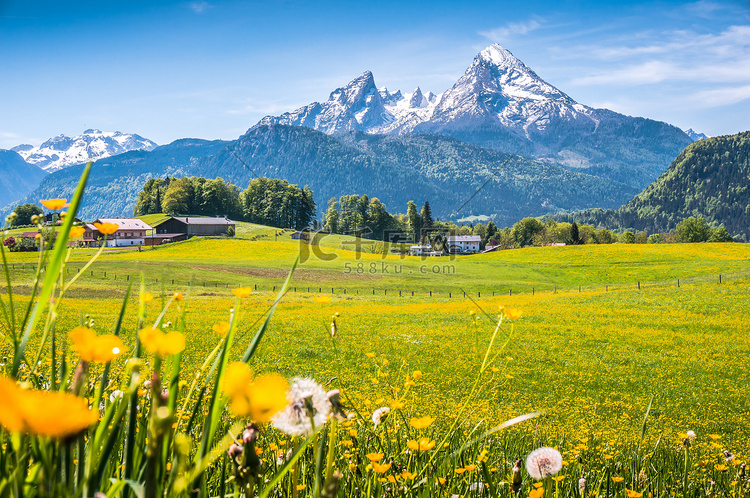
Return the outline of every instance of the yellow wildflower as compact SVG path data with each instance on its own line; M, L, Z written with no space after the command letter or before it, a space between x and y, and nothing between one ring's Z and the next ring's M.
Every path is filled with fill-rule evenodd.
M110 334L99 336L91 329L84 327L77 327L68 334L72 342L72 349L78 353L82 360L89 362L98 362L105 363L110 361L123 352L124 348L123 342L119 337Z
M286 393L289 387L286 379L278 374L268 374L262 375L253 380L249 367L244 362L234 362L228 365L222 383L222 390L230 399L232 411L240 417L249 417L259 423L264 423L269 421L273 415L284 409L287 405Z
M97 230L103 234L108 235L114 234L119 229L119 225L107 222L101 223L96 222L92 224L97 228Z
M323 304L331 302L332 298L329 296L316 296L312 298L316 303L321 304Z
M53 199L41 200L42 205L48 209L53 211L57 211L61 209L66 205L67 199L63 198L59 198L57 199Z
M90 410L85 400L70 393L32 390L25 390L19 387L13 380L0 376L0 398L3 402L0 406L0 425L10 432L22 432L55 439L61 439L81 432L98 421L98 412Z
M144 303L150 303L153 299L154 298L153 294L152 294L148 292L143 292L139 294L141 299Z
M632 490L630 490L626 488L625 490L628 498L640 498L642 497L642 493Z
M69 232L69 237L71 238L75 238L79 237L84 234L86 228L78 226L72 226Z
M514 308L512 308L502 307L502 310L505 316L509 319L515 319L519 318L523 315L522 314L521 310Z
M235 296L242 298L247 297L253 292L253 290L251 286L246 286L248 287L241 287L233 289L232 292Z
M618 483L620 483L624 481L624 478L619 476L613 476L612 478L613 482Z
M544 489L540 487L534 489L530 491L528 497L531 498L541 498L544 494Z
M405 405L402 401L398 400L395 400L390 403L390 408L393 410L399 409L403 409Z
M414 380L418 380L422 378L423 375L421 371L418 370L413 372L412 376Z
M417 418L410 418L410 424L413 428L418 429L423 429L429 427L435 420L434 418L427 416Z
M180 292L175 292L173 296L173 299L176 301L182 301L184 298L183 294Z
M164 356L181 352L185 347L185 341L184 337L181 333L174 331L165 334L159 330L149 327L142 329L139 333L139 339L147 351L158 356Z
M229 322L225 321L221 321L220 323L214 324L212 328L213 332L217 334L222 336L227 334L230 328L230 326Z
M365 456L372 462L380 462L385 454L379 453L369 453Z
M377 473L383 473L390 469L390 468L392 464L391 463L385 464L381 464L377 462L372 462L372 466L373 470Z

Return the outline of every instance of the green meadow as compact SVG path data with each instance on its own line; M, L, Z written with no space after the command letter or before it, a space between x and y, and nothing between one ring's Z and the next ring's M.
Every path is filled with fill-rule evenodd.
M72 249L62 280L76 279L57 311L56 329L62 333L84 323L103 333L113 330L127 288L143 286L155 299L146 305L146 320L154 320L175 291L185 296L166 310L162 323L174 328L184 316L186 347L181 357L181 377L191 379L223 338L211 329L234 311L238 329L229 357L239 359L268 313L298 255L302 258L250 364L256 374L311 377L328 389L341 389L346 410L359 415L344 431L337 464L350 467L340 491L343 497L355 492L357 479L368 478L371 495L388 494L401 485L405 497L410 469L422 469L404 453L403 443L419 435L405 422L414 417L431 416L437 421L422 434L438 442L447 433L450 449L512 418L531 413L536 415L472 446L471 453L448 458L430 469L430 479L448 479L445 486L420 492L419 496L467 494L473 482L507 483L513 460L539 445L557 446L565 460L559 492L576 497L579 473L592 468L601 495L616 496L626 490L610 477L624 475L628 489L649 492L699 488L709 480L722 483L724 493L741 493L740 466L750 450L750 327L746 318L750 310L750 247L744 244L602 245L516 249L479 255L425 259L352 250L356 240L336 236L315 247L289 239L290 231L240 225L237 238L204 238L138 250L105 250L91 267L83 268L96 249ZM29 294L35 273L37 253L5 253L19 302ZM672 472L685 471L679 451L689 429L698 435L691 448L690 485L652 470L643 479L644 448L651 448L652 465L672 465ZM486 371L472 390L503 306L520 309L524 316L501 324ZM388 437L378 434L370 421L374 409L392 405L399 414ZM120 332L127 347L134 348L138 326L138 299L130 300ZM396 467L379 475L367 467L367 451L384 452ZM284 439L267 433L257 444L259 451L274 455ZM463 475L481 462L480 450L489 451L488 474ZM250 296L237 301L231 291L240 286L258 288ZM268 473L279 470L272 457L262 458ZM113 376L125 372L124 360L114 360ZM724 449L735 457L723 471ZM94 365L91 374L96 379L103 367ZM311 480L299 495L310 492ZM73 370L75 357L66 358Z

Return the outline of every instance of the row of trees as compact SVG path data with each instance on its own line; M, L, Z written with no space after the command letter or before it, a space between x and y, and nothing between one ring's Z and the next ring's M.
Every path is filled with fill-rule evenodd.
M149 179L139 195L134 211L135 216L158 213L166 213L170 215L225 216L233 219L282 228L293 228L301 230L310 226L316 215L316 207L313 197L313 192L306 186L302 189L281 179L257 178L250 181L247 189L242 191L235 185L220 178L211 180L201 177L169 177Z
M329 199L323 222L323 230L333 233L348 234L355 234L361 237L376 240L386 240L390 233L397 232L407 235L410 240L415 242L420 240L425 229L438 228L441 223L433 219L429 202L425 202L420 212L413 201L408 201L406 214L389 214L386 205L377 198L370 199L367 195L352 194Z
M674 231L649 234L645 231L626 231L618 234L604 228L596 228L590 225L555 221L551 219L543 222L535 218L524 218L509 228L498 230L494 237L496 244L504 248L531 246L543 246L558 243L564 243L569 245L588 244L635 243L679 243L702 242L730 242L734 240L724 227L711 228L704 218L691 217L680 222ZM473 226L473 233L480 234L487 229L480 224Z

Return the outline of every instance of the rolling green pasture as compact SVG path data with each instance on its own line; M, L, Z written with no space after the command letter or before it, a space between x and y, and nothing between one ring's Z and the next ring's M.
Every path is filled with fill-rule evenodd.
M508 339L467 418L490 426L521 414L542 410L544 415L515 429L541 441L595 437L617 443L631 443L637 438L649 400L654 397L647 436L651 443L660 438L672 444L687 430L722 436L716 444L740 453L750 450L750 327L746 318L750 311L750 246L739 244L619 245L531 248L455 258L398 258L325 247L300 265L253 362L254 370L312 377L346 393L354 407L366 414L397 399L405 400L407 415L433 415L443 427L452 420L469 389L494 326L500 304L523 309L523 318L503 325L501 336ZM88 314L102 333L112 327L128 282L137 283L142 271L147 290L157 295L180 291L185 294L188 347L182 359L188 372L197 368L219 339L211 330L212 325L227 318L235 300L229 291L236 286L258 285L259 290L240 304L241 329L236 356L246 347L279 288L300 251L300 243L217 238L197 239L147 250L106 252L74 285L57 321L60 330L74 327ZM8 254L12 277L29 284L34 253ZM68 264L71 278L94 251L73 250ZM134 343L134 318L125 324L126 343ZM149 306L149 317L156 318L162 301L158 297ZM332 314L338 313L336 339L329 335ZM321 294L332 295L332 301L322 305L311 299ZM707 453L717 451L706 438L698 442ZM407 386L415 370L424 373L414 386ZM177 307L167 313L167 319L177 321ZM321 259L321 253L336 256L328 262ZM454 271L443 272L443 265L453 265ZM134 303L127 316L136 317Z

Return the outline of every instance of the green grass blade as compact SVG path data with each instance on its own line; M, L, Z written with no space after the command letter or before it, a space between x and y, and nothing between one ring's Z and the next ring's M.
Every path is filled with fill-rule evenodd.
M645 413L644 419L641 427L640 436L638 447L638 452L640 452L641 447L647 428L647 422L652 405L654 397L653 394L650 400L649 404Z
M34 308L25 329L23 337L15 352L11 373L12 377L16 377L29 340L42 314L48 305L66 252L69 233L81 202L92 164L90 161L85 167L79 182L68 212L56 240L52 255L49 261L47 270L37 304Z
M130 283L127 288L114 330L112 335L119 336L121 329L132 288L132 283ZM108 379L110 370L110 361L105 366L100 382L98 393L95 401L94 406L98 406L103 397L105 388L108 383Z
M260 327L244 354L241 360L247 364L254 354L269 325L271 319L275 311L277 305L283 297L287 290L294 272L299 262L299 255L293 264L288 276L279 293L266 319Z

